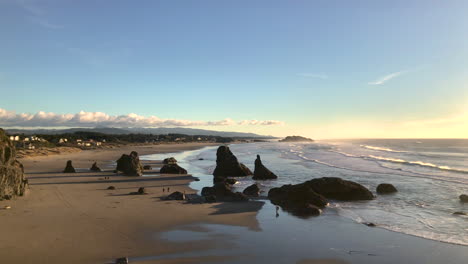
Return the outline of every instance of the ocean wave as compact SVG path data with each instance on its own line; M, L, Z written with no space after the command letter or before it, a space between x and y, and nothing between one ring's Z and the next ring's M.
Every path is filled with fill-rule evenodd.
M417 166L435 169L446 171L461 173L468 174L468 170L458 169L452 168L448 166L441 166L434 164L426 162L420 161L407 161L402 159L394 158L383 157L379 156L370 155L366 157L363 158L368 159L389 162L403 164L408 165Z
M372 150L388 152L397 153L407 153L407 151L403 151L395 150L388 148L383 147L379 147L368 145L359 145L363 148L369 149Z

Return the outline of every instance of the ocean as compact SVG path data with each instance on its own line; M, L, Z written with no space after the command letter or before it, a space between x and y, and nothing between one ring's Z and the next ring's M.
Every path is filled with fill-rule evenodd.
M379 195L372 201L349 202L331 201L330 206L325 209L322 216L298 220L285 212L281 213L288 216L282 225L290 229L293 221L299 235L301 229L312 228L315 222L341 217L355 223L371 222L383 229L435 241L458 245L468 246L468 216L452 215L457 211L468 212L468 204L461 203L458 198L460 194L468 194L468 140L460 139L364 139L360 140L347 140L319 141L311 143L288 143L270 142L239 144L230 145L231 150L239 160L253 170L256 154L261 155L263 164L278 176L278 180L258 181L266 204L259 214L260 227L267 230L272 223L274 207L266 200L268 189L286 184L294 184L320 177L338 177L360 183L374 192L379 183L391 183L398 189L397 193L389 195ZM212 184L212 172L215 168L216 152L217 147L206 147L205 149L172 154L179 160L179 164L195 176L200 177L201 181L192 183L192 187L198 190ZM240 191L255 182L250 177L238 178L239 182L234 187L236 191ZM167 157L168 154L143 156L144 159L159 159Z

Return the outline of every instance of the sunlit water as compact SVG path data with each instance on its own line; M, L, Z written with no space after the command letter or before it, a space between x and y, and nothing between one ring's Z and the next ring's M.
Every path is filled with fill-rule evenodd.
M280 239L294 240L298 243L290 242L292 247L300 247L299 244L308 243L303 238L299 238L305 231L314 229L315 224L320 222L321 226L328 225L333 231L333 223L345 226L363 222L372 222L384 229L442 242L461 245L468 245L468 217L453 215L455 211L468 211L468 205L461 203L458 198L461 193L468 193L468 140L350 140L338 142L296 143L275 143L234 144L230 146L237 158L253 170L255 155L260 154L264 164L279 176L278 180L258 181L265 197L270 188L292 183L300 183L316 177L339 177L361 183L374 192L379 183L393 183L399 192L391 195L379 195L374 201L356 202L332 202L321 217L300 219L282 212L279 218L275 218L274 207L268 201L259 213L258 218L264 239L273 239L278 235ZM208 147L204 149L173 154L181 166L186 168L195 176L200 177L201 181L192 183L191 187L198 190L213 183L211 174L215 167L216 147ZM356 260L361 257L347 252L354 249L344 248L347 242L353 243L343 230L333 235L342 234L341 243L337 243L336 238L324 239L327 235L315 229L314 236L322 235L323 257L344 253L343 258ZM233 230L224 226L224 233L243 234L241 239L245 245L249 232L258 237L258 232ZM249 176L241 179L235 187L239 192L254 182ZM142 159L164 159L168 154L146 156ZM396 242L392 247L401 254L401 247ZM370 229L363 225L351 228L365 230ZM368 250L379 245L362 245ZM361 253L367 257L373 256L373 252ZM341 216L350 220L336 222ZM372 235L363 231L363 238ZM307 251L296 254L307 256ZM287 234L281 234L283 229L287 230ZM459 263L455 257L453 262L445 263ZM446 244L449 248L458 246ZM222 227L212 227L219 231ZM374 251L382 251L376 247Z

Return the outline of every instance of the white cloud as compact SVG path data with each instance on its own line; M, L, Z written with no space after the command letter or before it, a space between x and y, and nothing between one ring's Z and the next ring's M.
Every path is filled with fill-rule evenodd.
M13 111L10 111L0 108L0 125L8 127L91 127L100 126L123 127L163 127L186 126L221 126L244 125L256 125L265 126L282 125L284 122L273 120L260 121L256 120L246 120L238 122L228 118L217 121L197 121L178 119L163 119L156 116L145 117L132 113L125 115L111 115L101 112L89 112L81 111L75 114L58 114L50 112L46 112L40 111L34 114L23 113L19 114Z
M408 71L398 71L400 72L395 72L382 77L372 82L367 83L370 85L381 85L388 81L397 77L407 72Z
M327 79L328 79L328 75L324 74L308 73L298 73L297 76L309 78Z
M284 122L275 120L267 120L263 121L255 120L244 120L237 123L240 125L267 125L265 126L272 125L284 125Z

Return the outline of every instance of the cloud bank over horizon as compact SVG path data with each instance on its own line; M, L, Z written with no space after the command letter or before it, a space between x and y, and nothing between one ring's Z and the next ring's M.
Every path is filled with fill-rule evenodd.
M83 111L73 114L59 114L51 112L40 111L34 114L24 113L19 113L0 108L0 126L11 127L93 127L98 126L121 127L175 127L220 126L248 125L253 126L271 126L284 125L284 122L275 120L247 120L235 121L229 118L216 121L198 121L179 119L163 119L156 116L143 116L132 113L124 115L111 115L101 112L87 112Z

